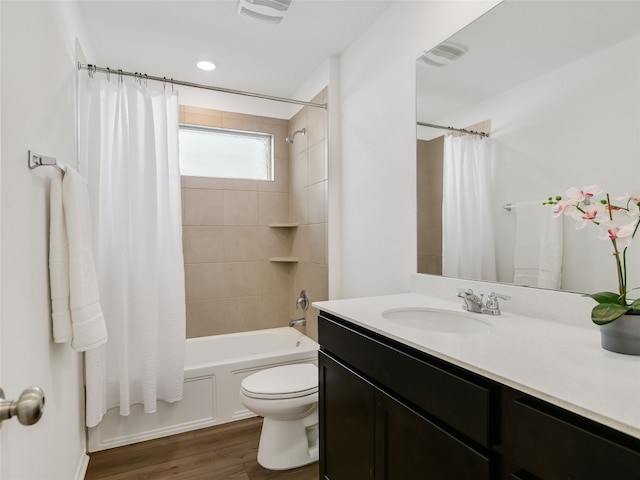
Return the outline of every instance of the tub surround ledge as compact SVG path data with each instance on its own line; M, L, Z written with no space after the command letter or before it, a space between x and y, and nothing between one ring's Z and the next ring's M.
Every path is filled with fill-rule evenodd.
M508 302L503 302L502 315L488 317L496 325L490 333L442 333L422 331L394 324L382 317L383 311L399 308L436 308L462 312L461 302L455 300L455 289L450 293L451 301L419 293L410 293L319 302L313 303L314 307L418 350L617 430L640 440L640 357L614 353L601 349L598 328L584 328L556 321L509 312ZM467 282L456 281L460 288L468 288ZM490 292L486 285L478 293ZM519 292L507 291L512 296ZM580 298L576 301L582 304L584 299Z

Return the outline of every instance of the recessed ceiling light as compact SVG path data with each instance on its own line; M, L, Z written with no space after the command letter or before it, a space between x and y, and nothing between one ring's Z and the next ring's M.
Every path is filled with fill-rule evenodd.
M211 71L215 70L216 66L214 62L210 60L204 59L200 59L196 61L196 67L200 69L206 71Z

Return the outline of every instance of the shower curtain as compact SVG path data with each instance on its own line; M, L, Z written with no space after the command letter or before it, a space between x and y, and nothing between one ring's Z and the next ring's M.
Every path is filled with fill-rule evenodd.
M97 276L109 340L107 344L86 354L85 363L86 401L86 425L96 426L109 408L119 406L121 415L128 415L132 404L142 403L147 413L155 412L157 399L172 402L182 399L184 371L185 319L184 272L182 250L180 177L178 161L178 108L177 93L151 90L135 81L127 82L117 76L94 78L79 74L79 169L88 182Z
M443 235L442 260L443 275L467 279L496 281L496 262L494 232L490 202L491 150L491 139L467 135L458 136L446 135L444 143L443 176Z

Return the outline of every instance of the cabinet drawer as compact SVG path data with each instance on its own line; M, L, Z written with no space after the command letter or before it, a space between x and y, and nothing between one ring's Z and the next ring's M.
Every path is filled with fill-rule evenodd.
M609 478L618 480L635 479L640 478L640 442L585 419L576 420L569 412L552 412L553 407L546 406L541 408L534 400L524 399L513 402L513 452L515 464L539 478L550 479L582 479Z
M493 433L490 429L491 401L491 390L398 349L384 344L352 327L337 322L323 314L319 319L319 341L321 348L335 355L379 384L390 390L415 406L483 446L488 447L494 443Z

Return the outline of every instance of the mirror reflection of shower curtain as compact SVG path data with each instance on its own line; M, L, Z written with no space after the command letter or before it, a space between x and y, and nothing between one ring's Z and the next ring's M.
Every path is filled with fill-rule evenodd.
M490 201L491 149L492 139L466 135L459 136L447 135L444 142L443 179L443 221L442 273L446 276L477 280L496 281L496 263L494 231Z
M86 375L86 426L95 426L110 407L120 406L120 415L128 415L132 404L143 404L145 413L156 412L157 400L172 402L181 400L183 392L185 328L185 300L181 216L181 184L178 160L178 97L173 91L156 90L120 79L92 78L80 74L79 87L80 167L88 182L93 221L94 252L101 298L109 339L106 345L87 353L85 361Z

